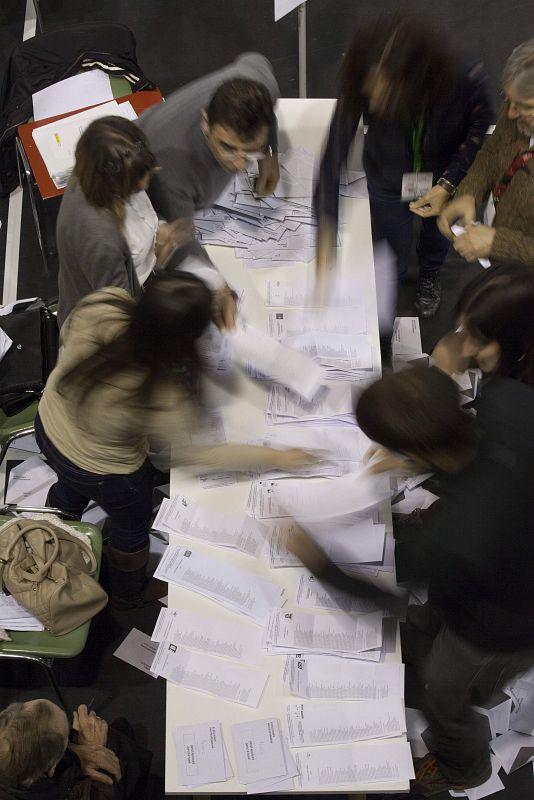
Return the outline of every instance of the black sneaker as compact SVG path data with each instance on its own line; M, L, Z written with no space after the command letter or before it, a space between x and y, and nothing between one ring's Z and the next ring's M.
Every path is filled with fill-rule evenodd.
M441 303L441 282L439 273L423 274L419 277L418 285L416 293L415 306L418 316L424 318L429 318L435 315Z

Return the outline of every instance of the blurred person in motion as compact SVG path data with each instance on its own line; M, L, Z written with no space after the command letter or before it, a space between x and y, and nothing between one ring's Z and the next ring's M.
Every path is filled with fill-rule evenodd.
M534 271L525 265L511 264L495 265L483 271L467 284L461 292L454 311L455 329L439 341L432 354L436 366L449 374L461 372L472 366L478 366L486 380L497 374L515 379L534 387Z
M37 699L29 701L12 703L0 712L0 800L66 800L70 798L91 798L95 800L140 800L144 798L152 754L135 743L133 731L125 719L117 720L109 725L83 704L73 713L72 728L63 709L46 699Z
M424 795L481 785L490 777L491 767L486 724L471 706L483 704L505 683L534 664L534 498L534 389L523 382L499 375L491 377L477 401L477 418L460 409L457 387L449 376L437 369L418 367L382 377L362 393L356 409L357 421L363 432L381 447L370 468L375 472L405 469L408 459L416 472L435 470L441 481L441 498L425 512L419 540L412 550L420 573L429 580L429 600L424 606L409 606L402 636L403 659L420 670L425 684L423 709L430 726L430 753L416 765L416 789ZM380 588L342 573L309 538L301 537L292 548L320 580L355 594L379 600L384 596Z
M145 573L149 555L149 533L152 515L153 468L147 457L149 437L171 442L175 459L208 468L240 470L267 465L292 470L314 459L300 450L281 450L232 444L191 448L191 434L201 393L202 368L197 350L197 342L211 320L212 293L198 277L185 272L159 273L138 299L134 299L123 289L109 287L86 297L73 311L61 329L65 348L47 383L38 410L35 426L38 445L59 478L49 491L48 504L80 517L90 500L95 500L111 518L111 540L107 553L114 605L131 608L155 597L147 591ZM149 591L157 589L152 582Z
M59 262L58 321L60 328L78 301L95 290L108 286L116 286L127 291L132 296L137 296L156 268L164 266L175 247L192 238L192 225L179 220L169 224L159 220L146 191L158 165L144 135L133 122L118 116L110 116L93 121L82 134L76 146L74 171L61 202L56 231Z
M210 208L229 185L234 175L257 161L259 174L255 182L255 191L260 197L272 194L279 179L276 118L273 107L279 96L279 89L270 63L262 54L250 52L240 55L234 62L179 89L167 97L165 103L152 106L143 113L137 123L146 135L161 167L161 172L154 176L149 189L149 196L159 216L169 221L180 218L192 221L198 210ZM236 312L235 299L222 277L199 242L195 239L173 253L172 263L177 266L185 259L190 269L216 290L220 315L226 327L233 327Z
M487 258L498 263L519 262L531 268L534 264L534 204L532 190L534 178L534 100L534 39L530 39L514 49L505 66L502 78L505 99L494 131L488 138L458 189L453 201L443 209L438 224L443 234L452 240L455 250L470 263L480 258ZM483 224L476 224L477 209L482 203L487 203ZM465 228L465 232L455 236L451 228L454 222Z
M338 223L339 181L361 118L368 127L363 146L363 162L368 184L373 241L386 240L396 257L398 280L405 278L412 245L414 214L422 218L417 250L419 273L415 303L418 316L431 317L436 313L441 301L440 268L447 255L449 243L437 228L435 219L466 173L481 145L492 115L485 87L485 77L480 62L463 67L450 55L442 34L432 33L429 24L402 12L379 19L372 27L357 31L342 64L339 96L320 167L315 196L315 208L318 224L317 253L317 280L324 287L334 258Z

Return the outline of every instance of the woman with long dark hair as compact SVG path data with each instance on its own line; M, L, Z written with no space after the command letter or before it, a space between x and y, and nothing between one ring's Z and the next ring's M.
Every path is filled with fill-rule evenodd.
M440 305L440 268L446 256L449 244L437 228L435 218L469 168L482 143L492 115L486 93L481 64L460 67L447 49L442 33L434 35L426 22L404 13L379 18L374 25L356 32L342 64L339 95L320 169L315 204L318 221L317 264L319 281L323 279L333 257L337 231L340 177L361 118L368 127L364 140L363 163L367 178L374 241L386 240L395 254L399 280L406 275L412 242L413 214L423 217L417 251L420 271L416 299L417 313L423 317L433 316Z
M278 451L268 448L230 445L192 450L190 435L195 426L195 409L200 396L201 368L196 343L212 318L212 293L200 279L188 273L158 274L136 301L125 290L111 287L92 294L79 303L62 328L64 350L58 364L50 376L41 399L35 425L38 445L59 478L50 490L48 504L80 517L90 500L96 500L111 518L111 543L107 553L116 604L129 606L142 603L149 550L148 539L152 513L153 470L147 456L149 436L173 441L175 457L219 468L242 469L268 464L289 470L312 459L299 450Z

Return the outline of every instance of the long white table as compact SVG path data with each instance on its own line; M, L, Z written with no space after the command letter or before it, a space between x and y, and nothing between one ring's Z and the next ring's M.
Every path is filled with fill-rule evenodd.
M275 716L283 723L286 703L296 699L283 694L282 672L285 658L277 656L266 656L261 665L271 675L258 709L253 709L167 683L166 749L166 793L171 794L191 794L192 790L180 785L172 734L174 726L216 719L221 721L232 766L236 768L230 726L236 722ZM378 350L379 345L373 261L368 200L351 199L342 202L342 211L347 223L344 228L340 270L347 274L359 273L366 302L369 338ZM269 309L264 304L265 280L303 277L312 274L313 264L298 264L288 268L246 270L241 260L235 259L232 248L212 247L209 254L230 283L244 291L244 312L248 320L266 332ZM265 429L266 388L238 372L230 387L218 386L213 390L222 407L228 441L247 441ZM319 156L334 104L333 100L299 100L280 100L277 112L280 130L280 152L290 144L294 146L301 145ZM198 480L174 468L171 474L171 495L180 493L206 508L230 512L244 511L250 483L244 475L237 484L215 489L201 489ZM194 549L216 558L223 564L229 563L263 575L285 587L289 606L294 603L301 569L270 570L266 561L253 559L236 551L218 548L194 541ZM222 620L239 621L245 626L255 624L195 593L169 585L169 608L190 609ZM244 793L244 786L235 779L194 789L195 794L229 794ZM390 781L386 783L359 784L350 787L350 792L408 791L408 781ZM401 659L399 637L397 632L396 651L385 656L387 661L399 663ZM193 546L191 540L171 534L170 543ZM332 793L347 792L347 786L328 790Z

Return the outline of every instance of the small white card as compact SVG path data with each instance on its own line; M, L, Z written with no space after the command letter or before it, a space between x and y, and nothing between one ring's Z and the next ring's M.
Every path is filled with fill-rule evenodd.
M232 771L228 761L225 757L225 746L221 724L218 720L192 725L176 726L173 730L173 735L181 784L185 786L197 786L210 783L225 781L232 776Z
M427 172L420 172L416 173L404 173L402 178L401 201L410 201L417 200L431 190L433 183L433 173Z

